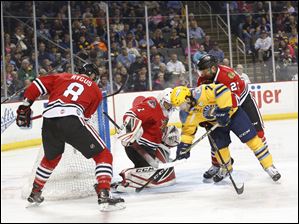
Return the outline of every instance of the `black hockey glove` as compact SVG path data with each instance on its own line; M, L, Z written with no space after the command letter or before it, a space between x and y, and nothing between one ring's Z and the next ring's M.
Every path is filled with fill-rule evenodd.
M229 107L223 108L219 108L217 107L214 112L215 114L216 119L219 124L219 125L223 126L227 126L230 122L229 112L231 108Z
M205 121L205 122L198 123L200 124L198 125L206 129L207 130L211 129L213 126L211 123Z
M186 148L187 150L191 144L189 144L181 142L177 147L176 156L177 159L180 160L184 158L187 159L190 157L190 151L186 152Z
M31 127L31 119L32 111L30 107L32 105L29 103L24 104L19 106L17 110L17 114L16 123L19 127L24 127L28 128Z

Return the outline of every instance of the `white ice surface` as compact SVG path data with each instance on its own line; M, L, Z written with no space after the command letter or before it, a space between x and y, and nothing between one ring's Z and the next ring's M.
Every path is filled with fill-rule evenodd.
M298 119L294 120L274 121L265 123L267 141L274 160L275 165L281 173L282 177L277 183L273 182L261 166L251 151L232 134L231 155L235 159L233 177L239 187L244 181L245 187L243 195L237 195L229 179L220 184L203 183L202 175L210 166L210 155L208 142L206 138L192 149L190 159L176 166L177 183L173 186L156 189L146 189L140 193L123 194L119 195L126 200L126 209L112 212L99 212L96 196L83 199L59 201L46 201L38 207L26 209L27 202L21 198L21 189L31 171L37 152L38 148L27 149L5 152L1 152L1 222L29 222L33 223L50 222L95 222L99 223L112 222L134 223L151 222L288 222L298 222ZM120 144L112 136L112 150L114 157L114 175L113 180L120 180L119 172L124 168L132 167L132 165ZM197 136L204 134L204 129L198 131Z

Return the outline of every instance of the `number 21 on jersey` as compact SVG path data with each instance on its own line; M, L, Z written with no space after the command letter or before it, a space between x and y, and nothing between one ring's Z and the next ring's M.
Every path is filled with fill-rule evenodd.
M231 84L230 82L230 87L231 91L237 91L239 87L238 86L238 82L232 82Z

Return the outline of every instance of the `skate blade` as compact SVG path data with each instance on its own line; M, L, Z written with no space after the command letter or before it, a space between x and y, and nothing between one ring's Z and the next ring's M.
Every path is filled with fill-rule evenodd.
M25 207L25 208L29 208L40 207L38 206L42 203L33 202L33 203L28 202L28 203Z
M213 178L203 178L203 183L214 183Z
M136 188L132 187L127 187L120 185L115 189L114 193L121 193L119 194L128 193L134 193L136 192Z
M281 177L282 176L278 173L279 174L275 174L272 178L272 179L274 182L278 181Z
M119 202L119 203L112 205L111 205L108 203L103 203L99 205L100 207L100 211L103 212L108 212L120 210L125 209L126 207L124 203L125 202Z

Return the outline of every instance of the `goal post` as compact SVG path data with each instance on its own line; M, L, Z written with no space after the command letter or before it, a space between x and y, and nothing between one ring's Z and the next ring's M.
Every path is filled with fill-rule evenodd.
M104 116L103 112L109 113L108 112L108 101L106 97L107 93L106 91L103 91L103 97L104 97L102 102L99 106L98 110L97 111L98 120L97 121L98 125L98 129L100 136L102 139L106 144L109 150L111 150L110 131L109 121L106 116Z

